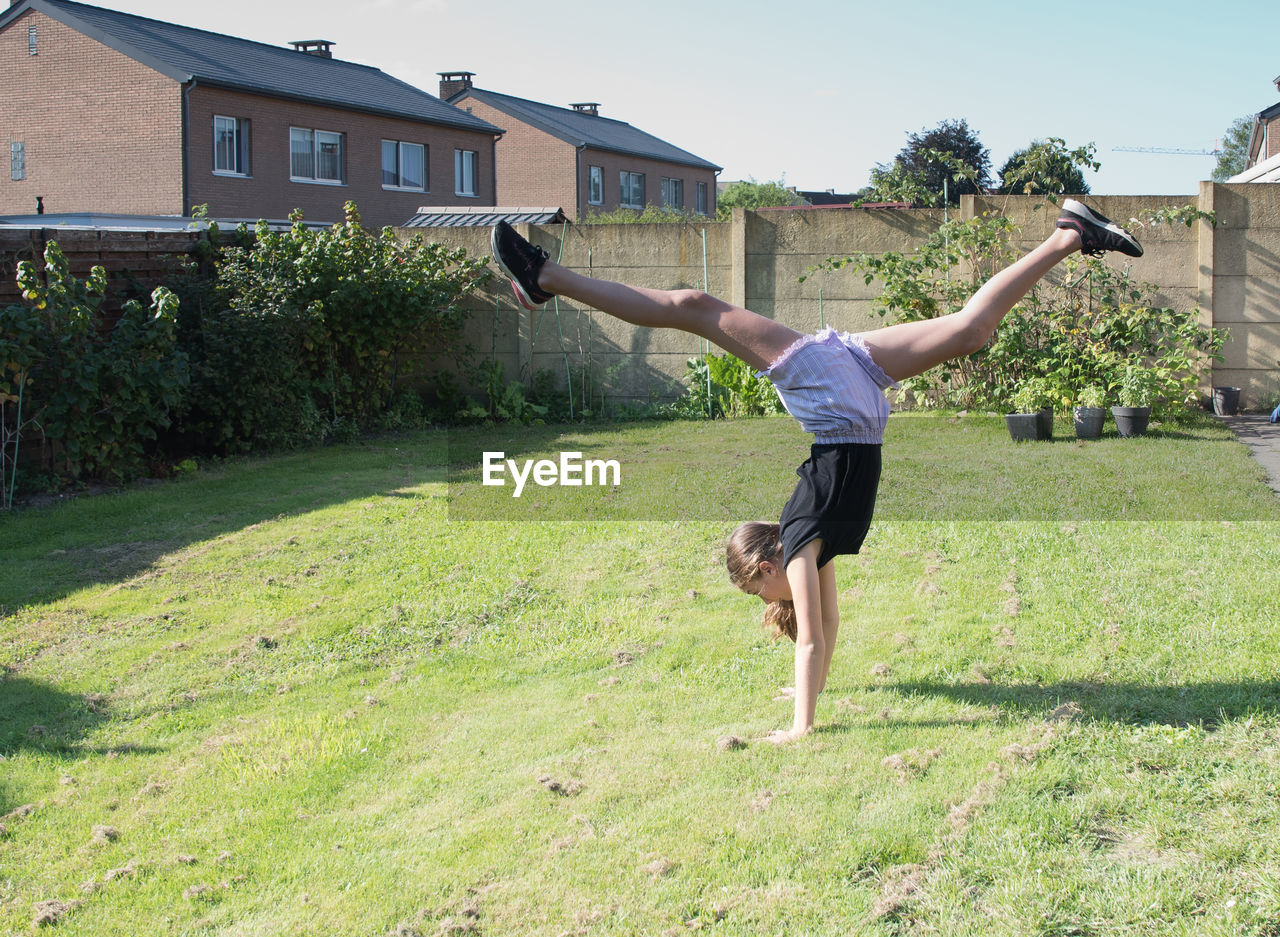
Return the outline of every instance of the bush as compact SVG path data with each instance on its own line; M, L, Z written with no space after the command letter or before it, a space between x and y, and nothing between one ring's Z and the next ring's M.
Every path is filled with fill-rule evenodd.
M389 227L376 234L362 228L355 203L347 203L345 222L325 229L308 228L296 212L290 230L276 233L260 221L253 237L223 248L216 259L216 286L211 296L202 296L199 315L184 318L184 335L196 358L195 379L189 403L189 425L200 445L225 451L287 447L352 436L362 430L423 417L416 415L387 416L401 396L400 367L408 354L425 354L456 361L465 357L460 340L466 314L459 302L489 276L482 260L469 260L463 252L416 238L402 243Z
M186 355L177 349L174 318L178 301L164 286L154 290L149 305L129 300L113 323L101 313L107 282L105 269L95 265L84 283L74 278L56 241L50 241L45 249L43 271L27 260L18 264L17 280L26 304L16 304L0 309L0 402L3 406L4 443L1 465L9 480L5 502L9 504L20 441L39 447L39 463L62 482L91 478L118 481L141 472L156 453L158 432L168 426L188 379Z
M1192 401L1201 371L1219 355L1225 333L1198 325L1199 309L1183 311L1155 304L1157 289L1098 259L1075 255L1064 262L1059 282L1042 281L1007 315L990 344L975 354L949 362L901 383L916 405L998 409L1008 407L1013 390L1034 379L1043 379L1053 406L1070 406L1082 389L1094 383L1115 389L1127 364L1136 361L1154 368L1155 399L1175 407ZM893 322L925 320L959 311L979 287L1014 258L1009 241L1016 229L1008 219L989 214L979 219L947 221L916 251L831 258L819 269L837 270L847 265L861 271L867 283L880 279L879 313ZM1156 212L1154 220L1163 223L1170 212Z
M775 388L768 379L756 376L755 370L735 356L727 353L721 356L708 354L701 358L688 358L685 379L690 383L684 395L668 409L668 414L687 418L706 418L754 416L785 412L784 408Z

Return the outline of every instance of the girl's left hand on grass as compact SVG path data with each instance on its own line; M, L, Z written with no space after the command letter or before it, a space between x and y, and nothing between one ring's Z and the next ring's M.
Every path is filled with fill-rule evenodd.
M787 686L778 688L778 695L774 696L774 701L793 700L795 695L795 691L794 687Z

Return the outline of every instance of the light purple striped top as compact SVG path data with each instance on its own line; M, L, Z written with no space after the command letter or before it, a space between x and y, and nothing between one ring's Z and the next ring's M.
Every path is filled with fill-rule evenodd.
M817 444L853 443L881 443L890 407L883 390L899 386L873 361L863 337L852 333L838 333L829 326L815 335L802 336L779 356L765 371L757 372L774 384L787 411L798 420L805 431L813 433Z

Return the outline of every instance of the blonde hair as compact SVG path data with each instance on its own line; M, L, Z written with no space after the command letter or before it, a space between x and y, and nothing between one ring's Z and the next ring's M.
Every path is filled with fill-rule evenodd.
M770 522L754 521L740 524L731 535L726 545L726 565L732 585L743 590L760 575L761 562L770 561L781 566L782 550L779 524ZM764 624L773 630L775 638L785 636L796 641L796 621L793 603L787 599L768 603L764 615Z

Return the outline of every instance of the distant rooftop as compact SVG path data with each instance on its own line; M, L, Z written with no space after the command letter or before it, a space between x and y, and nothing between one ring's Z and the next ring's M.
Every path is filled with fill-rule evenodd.
M145 232L200 231L207 230L211 221L216 221L221 229L228 231L243 223L252 228L259 219L234 218L198 219L190 217L161 215L136 215L89 212L14 215L0 215L0 229L55 229ZM269 228L286 231L291 225L290 220L267 220ZM303 222L308 227L330 227L332 222Z
M292 48L265 44L65 0L19 0L0 14L0 29L30 8L65 24L182 84L197 78L201 85L225 88L496 134L501 130L373 67L332 59L330 40L301 40Z
M600 103L587 102L561 107L471 87L469 77L452 85L461 89L448 99L452 100L462 92L548 134L578 147L586 146L596 149L711 170L719 172L721 167L622 121L599 116ZM442 76L471 76L472 72L442 73Z

